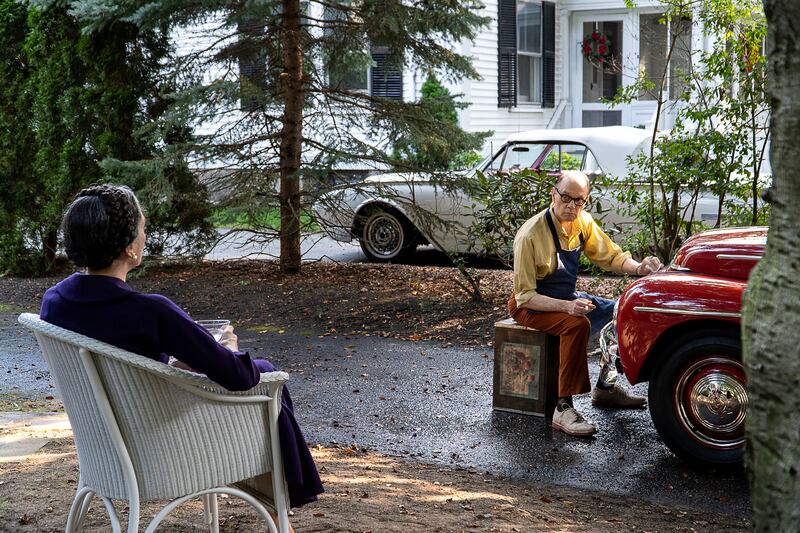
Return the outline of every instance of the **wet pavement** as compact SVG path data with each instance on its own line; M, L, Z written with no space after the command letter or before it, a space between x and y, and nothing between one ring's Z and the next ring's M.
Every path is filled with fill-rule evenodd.
M258 357L267 357L291 374L290 386L298 419L311 443L353 445L415 461L461 467L478 472L489 472L506 477L619 494L620 498L635 497L663 503L742 516L749 515L746 482L742 469L730 471L704 470L690 467L672 455L658 437L647 410L623 411L593 408L587 395L576 399L576 407L600 427L596 438L576 439L553 430L546 419L491 410L492 347L464 348L437 343L404 341L389 338L335 335L321 336L311 332L257 333L239 330L240 346ZM33 337L16 325L16 314L0 313L0 394L37 398L55 393ZM639 394L646 394L646 384L634 387Z
M208 260L249 259L276 259L280 253L280 244L278 240L259 242L250 232L241 231L224 235L214 248L204 258ZM357 263L368 262L357 241L347 243L336 241L322 233L306 233L301 236L301 250L303 261L316 261L346 263ZM414 254L398 262L404 264L415 265L444 266L449 267L453 265L452 259L429 244L417 248ZM475 256L467 256L468 265L475 268L508 268L497 259ZM227 230L219 230L221 236Z

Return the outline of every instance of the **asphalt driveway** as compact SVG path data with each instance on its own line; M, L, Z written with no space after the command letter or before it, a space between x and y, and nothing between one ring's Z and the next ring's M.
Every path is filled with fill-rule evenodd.
M257 356L266 357L291 374L290 386L298 417L310 443L350 444L414 461L452 465L513 478L618 494L622 498L629 496L745 517L749 514L746 482L742 470L724 471L693 469L674 457L659 439L647 411L618 411L593 408L587 395L576 399L576 406L600 427L600 433L593 439L575 439L553 430L546 419L491 411L492 347L466 348L377 337L319 336L288 331L281 334L238 331L241 346ZM56 393L33 337L16 325L16 313L0 313L0 394L36 398ZM646 385L634 388L644 395Z

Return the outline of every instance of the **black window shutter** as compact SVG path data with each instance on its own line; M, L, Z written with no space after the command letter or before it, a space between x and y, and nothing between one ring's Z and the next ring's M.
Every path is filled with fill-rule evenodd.
M388 65L386 59L387 59L388 51L386 47L372 47L372 56L374 64L371 70L371 90L370 92L372 96L396 100L402 100L403 96L403 87L402 68Z
M516 19L516 0L499 0L498 9L498 107L513 107L517 105L517 42Z
M266 77L267 65L267 59L265 53L257 50L254 43L249 43L238 56L239 77L240 106L242 111L256 111L263 107L264 93L267 83ZM238 30L243 37L253 39L255 43L265 31L265 24L255 19L245 19L238 24Z
M555 3L551 2L542 2L542 74L542 107L551 108L555 105L555 12Z

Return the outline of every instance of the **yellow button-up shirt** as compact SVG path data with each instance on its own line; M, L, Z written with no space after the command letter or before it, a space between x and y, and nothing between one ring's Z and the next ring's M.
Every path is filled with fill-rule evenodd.
M536 294L537 281L555 272L558 266L557 253L544 210L527 221L518 231L514 240L514 296L519 307ZM580 245L580 233L584 235L584 247L583 252L590 261L602 269L622 274L622 265L632 254L625 252L606 235L588 212L582 210L580 215L571 225L569 234L553 216L554 225L559 238L561 249L566 250L576 250Z

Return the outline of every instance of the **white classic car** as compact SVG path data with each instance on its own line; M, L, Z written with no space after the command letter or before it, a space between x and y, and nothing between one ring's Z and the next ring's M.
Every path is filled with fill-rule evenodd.
M556 175L564 167L579 168L593 179L603 175L626 176L628 157L648 151L652 133L642 129L620 126L592 128L531 130L510 136L499 150L470 170L442 178L416 173L389 173L368 177L363 182L331 190L321 197L313 209L317 222L334 239L347 242L357 239L368 259L382 262L396 260L414 251L418 245L430 243L439 250L451 253L481 253L467 237L468 228L475 220L474 212L482 207L463 187L463 179L474 179L478 170L495 179L502 179L504 173L520 169L534 169ZM712 224L716 222L717 200L709 197L699 202L693 218ZM620 215L613 207L604 211L601 217L605 226L623 226L633 222ZM593 195L594 205L614 206L614 200Z

